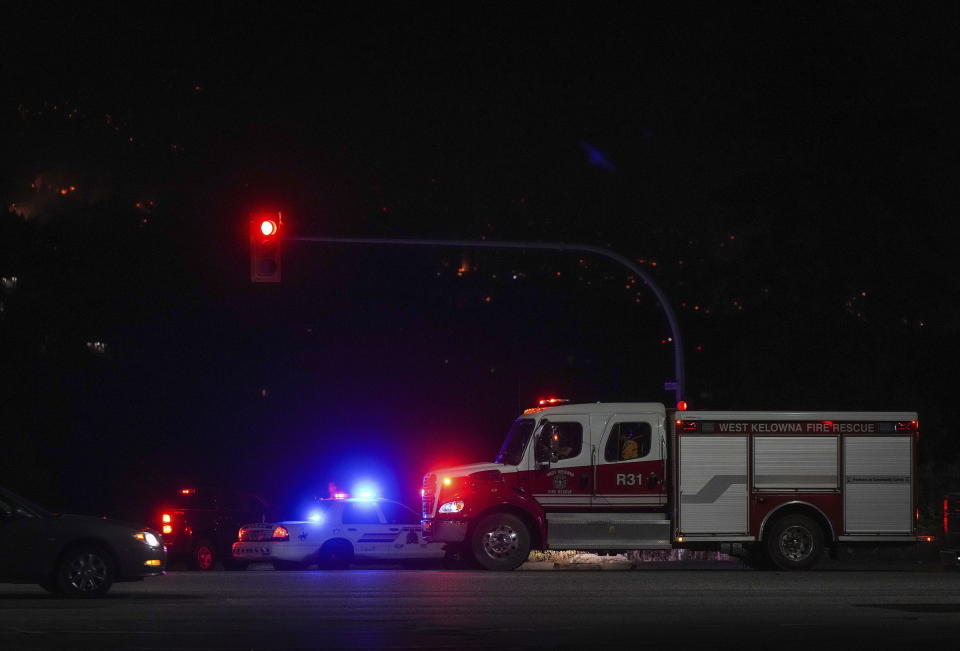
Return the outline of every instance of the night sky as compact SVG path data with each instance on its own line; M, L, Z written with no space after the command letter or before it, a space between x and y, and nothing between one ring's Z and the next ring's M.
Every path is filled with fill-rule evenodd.
M956 371L960 317L954 234L958 202L960 8L902 3L603 3L253 3L21 3L4 4L0 99L0 430L0 483L65 509L138 517L155 494L185 482L242 485L272 501L287 516L328 484L373 479L391 496L413 503L419 477L430 465L491 459L512 417L540 397L673 402L662 383L673 378L670 335L657 302L637 277L603 258L569 254L286 244L282 285L250 284L246 219L254 206L277 206L291 235L564 241L606 246L641 264L663 287L682 320L691 408L917 410L921 415L924 503L960 484Z

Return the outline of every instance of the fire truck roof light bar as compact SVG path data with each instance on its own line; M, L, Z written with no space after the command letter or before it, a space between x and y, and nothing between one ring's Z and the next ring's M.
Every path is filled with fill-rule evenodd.
M542 407L549 406L554 406L566 404L570 402L570 400L561 398L552 397L550 398L540 399L537 404Z

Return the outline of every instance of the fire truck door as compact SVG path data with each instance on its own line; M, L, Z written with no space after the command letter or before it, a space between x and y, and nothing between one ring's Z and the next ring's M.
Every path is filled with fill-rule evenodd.
M596 490L593 504L596 509L604 510L613 507L646 507L641 510L661 508L666 504L666 490L664 468L665 439L662 417L655 414L614 414L605 421L596 451Z
M593 473L591 461L591 442L587 416L563 414L551 416L542 420L534 435L534 453L531 457L530 490L546 511L589 510L593 491Z

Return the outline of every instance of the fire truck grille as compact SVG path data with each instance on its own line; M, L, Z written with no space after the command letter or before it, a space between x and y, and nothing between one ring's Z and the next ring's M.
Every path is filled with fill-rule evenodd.
M435 508L436 496L437 476L434 474L424 475L422 486L422 517L426 519L433 517Z

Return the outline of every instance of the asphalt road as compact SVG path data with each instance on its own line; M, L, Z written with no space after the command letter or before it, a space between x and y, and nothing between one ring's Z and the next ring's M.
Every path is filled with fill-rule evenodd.
M53 598L33 586L0 585L0 648L122 648L127 649L224 648L439 647L476 648L622 646L663 649L704 648L810 648L851 646L855 648L955 648L960 642L960 572L945 572L930 568L869 571L834 569L801 573L757 572L732 564L694 565L679 563L632 571L518 571L507 573L432 570L356 569L341 572L256 570L208 573L176 572L139 583L116 585L106 599L85 602Z

